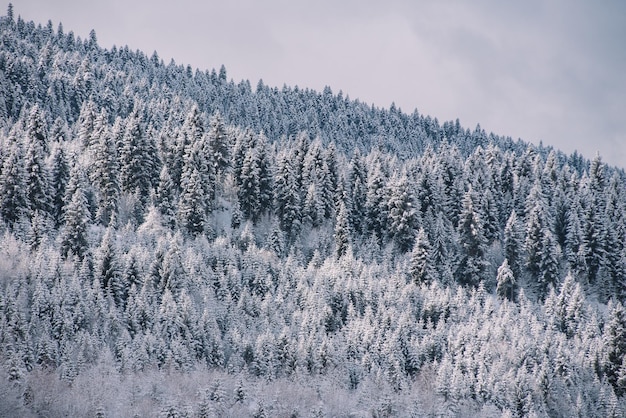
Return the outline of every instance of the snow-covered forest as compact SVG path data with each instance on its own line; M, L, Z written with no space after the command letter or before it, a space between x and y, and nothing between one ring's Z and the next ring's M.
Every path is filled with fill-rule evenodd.
M94 31L84 40L59 25L25 22L10 7L0 26L0 416L510 416L619 417L626 411L626 172L602 162L507 138L419 114L375 107L332 92L229 81L225 70L200 71L125 48L101 49Z

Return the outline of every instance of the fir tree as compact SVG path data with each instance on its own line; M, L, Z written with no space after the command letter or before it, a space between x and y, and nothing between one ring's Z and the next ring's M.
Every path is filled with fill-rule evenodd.
M459 241L462 249L460 262L456 274L457 278L461 284L465 285L476 286L485 279L485 275L486 269L489 264L486 258L486 240L483 233L482 222L479 215L475 209L475 202L476 198L473 191L470 186L463 199L463 204L458 227Z
M69 182L70 175L70 171L63 147L61 146L56 148L52 158L52 162L50 186L51 190L51 204L52 216L57 227L59 227L63 220L63 207L65 204L65 200L66 188Z
M507 299L511 301L516 301L517 297L517 288L518 288L516 279L512 270L509 266L508 260L506 258L498 269L497 276L497 287L496 291L499 297Z
M435 277L431 260L431 246L425 231L424 228L420 228L416 238L411 256L410 273L413 280L416 284L430 284L435 278Z
M182 228L193 237L203 233L208 226L206 216L206 198L202 187L200 174L197 169L193 168L187 179L185 179L183 188L178 207L178 219Z
M415 235L415 230L418 225L418 218L413 195L408 183L408 179L404 175L394 179L391 186L389 194L388 207L388 232L391 238L402 252L406 252L413 247Z
M64 226L61 235L61 252L64 257L72 255L76 256L82 259L85 255L88 249L87 232L87 228L89 220L89 213L87 203L82 187L78 187L72 196L71 201L64 207Z
M350 169L348 179L350 187L350 220L354 231L358 233L362 232L364 227L367 187L367 173L364 161L358 149L354 153L350 165Z
M2 170L0 176L0 211L4 220L11 226L19 220L21 216L26 215L28 207L27 198L25 191L26 181L23 168L21 149L18 145L14 145L11 149L9 154L2 166Z
M334 235L335 241L335 251L337 258L343 257L348 251L351 245L351 239L350 224L348 218L347 210L345 204L342 203L340 204L339 211L337 217Z

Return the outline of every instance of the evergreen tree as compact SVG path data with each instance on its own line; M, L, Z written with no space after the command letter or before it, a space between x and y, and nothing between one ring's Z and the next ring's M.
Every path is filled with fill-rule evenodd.
M176 205L176 199L174 195L174 188L173 181L169 173L169 171L166 165L164 165L161 170L158 184L155 196L155 204L159 212L163 217L166 225L171 228L174 228L176 221L176 213L175 209Z
M524 234L521 226L518 220L516 212L512 211L507 221L504 232L504 250L507 263L515 278L521 277L523 262L523 249L524 245L523 236Z
M380 240L386 234L387 220L387 203L388 199L386 186L386 179L379 164L375 164L373 168L370 172L368 178L365 206L367 229L376 235Z
M48 173L44 164L44 152L40 143L34 139L28 142L28 147L24 163L25 163L26 197L28 207L31 217L35 212L50 213L50 205L49 198L50 194Z
M192 236L196 236L205 232L208 227L206 216L206 198L202 187L200 174L197 169L193 168L188 178L184 182L183 188L178 207L178 217L181 227Z
M52 216L57 227L59 227L63 220L63 208L65 204L65 200L66 188L69 182L70 175L70 171L63 147L61 146L56 148L52 158L52 162L50 186L51 190L51 204Z
M430 284L435 278L434 271L431 259L431 246L425 231L424 228L420 228L416 238L411 256L410 272L413 280L416 284Z
M402 252L406 252L413 247L415 235L415 230L418 225L418 219L415 207L415 201L405 174L392 180L389 196L388 204L388 230L391 238Z
M260 171L258 165L258 161L255 148L250 148L246 153L241 168L239 180L239 187L237 191L238 199L241 211L246 219L257 220L261 212L260 191Z
M609 382L613 387L617 388L618 384L619 372L626 357L626 311L620 302L616 302L609 313L609 317L603 333L603 341L606 350L605 369L604 371Z
M301 223L301 213L300 192L297 188L297 179L290 159L287 154L283 154L279 157L275 183L275 206L277 215L282 229L289 234L290 239L294 237L299 233Z
M347 209L343 201L340 205L339 210L336 221L334 236L335 240L335 250L337 258L341 258L348 252L351 245L351 239L350 222L349 224Z
M61 254L65 257L72 255L76 256L82 260L88 250L87 232L87 228L89 220L89 211L87 205L87 200L84 195L82 187L78 186L72 196L72 200L64 207L64 226L61 235Z
M107 225L114 219L117 212L119 197L119 182L118 178L119 168L117 157L116 146L112 136L108 128L104 127L98 138L94 138L92 142L94 157L93 166L90 172L92 184L95 185L98 191L98 196L96 217L103 225Z
M471 187L464 195L462 209L458 226L459 240L461 247L461 259L456 274L458 280L462 285L478 286L480 282L484 280L486 269L489 264L486 258L486 240L483 233L482 222L478 213L475 209L475 202L477 199Z
M21 150L20 145L13 145L8 156L4 161L0 175L0 212L4 220L11 226L19 220L21 216L26 215L28 207L26 192L25 188L26 184L26 179L24 174Z
M517 283L514 274L512 270L509 266L508 260L506 258L498 269L497 278L497 288L496 290L499 297L507 299L511 301L516 301L517 297Z
M218 111L211 119L208 135L209 147L211 153L209 157L214 166L214 171L217 173L223 173L230 165L230 147L229 138L221 115Z
M364 160L357 148L351 158L348 179L350 186L350 220L353 230L358 233L363 231L365 224L365 209L367 190L367 173Z
M531 190L527 205L527 221L525 247L527 256L526 265L534 279L538 279L541 274L542 259L545 246L543 239L546 230L551 229L547 220L546 205L540 183L537 181Z
M120 152L120 182L122 190L138 196L140 201L141 211L146 206L152 187L152 182L157 176L159 164L156 152L156 148L152 139L146 137L137 111L135 110L130 116L126 123L123 139L123 146Z
M26 134L29 142L35 142L41 150L43 156L47 155L49 151L48 136L48 131L45 117L39 106L36 103L31 109L28 118L26 129Z

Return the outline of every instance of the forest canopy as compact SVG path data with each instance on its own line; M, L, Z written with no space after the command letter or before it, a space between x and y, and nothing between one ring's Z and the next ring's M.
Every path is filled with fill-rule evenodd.
M374 416L619 416L626 413L626 177L623 170L579 156L462 126L394 107L381 109L326 90L322 91L229 81L225 68L205 72L122 47L100 48L94 31L84 40L59 25L26 22L10 9L0 20L0 358L0 415L51 415L282 416L368 414Z

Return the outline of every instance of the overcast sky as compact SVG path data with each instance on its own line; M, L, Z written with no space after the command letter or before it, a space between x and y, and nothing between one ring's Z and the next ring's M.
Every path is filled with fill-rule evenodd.
M223 0L217 1L163 0L13 0L15 14L44 25L50 19L56 27L62 21L66 32L72 30L84 39L93 27L102 48L127 45L151 55L155 49L163 60L208 69L226 66L229 79L249 79L254 87L259 79L271 86L294 85L321 90L325 86L379 107L388 107L393 101L406 112L418 111L444 121L459 118L463 126L473 129L477 123L490 132L554 146L568 153L577 150L590 159L599 151L604 161L626 168L626 2L619 0L586 1L582 0L466 1L358 0Z

